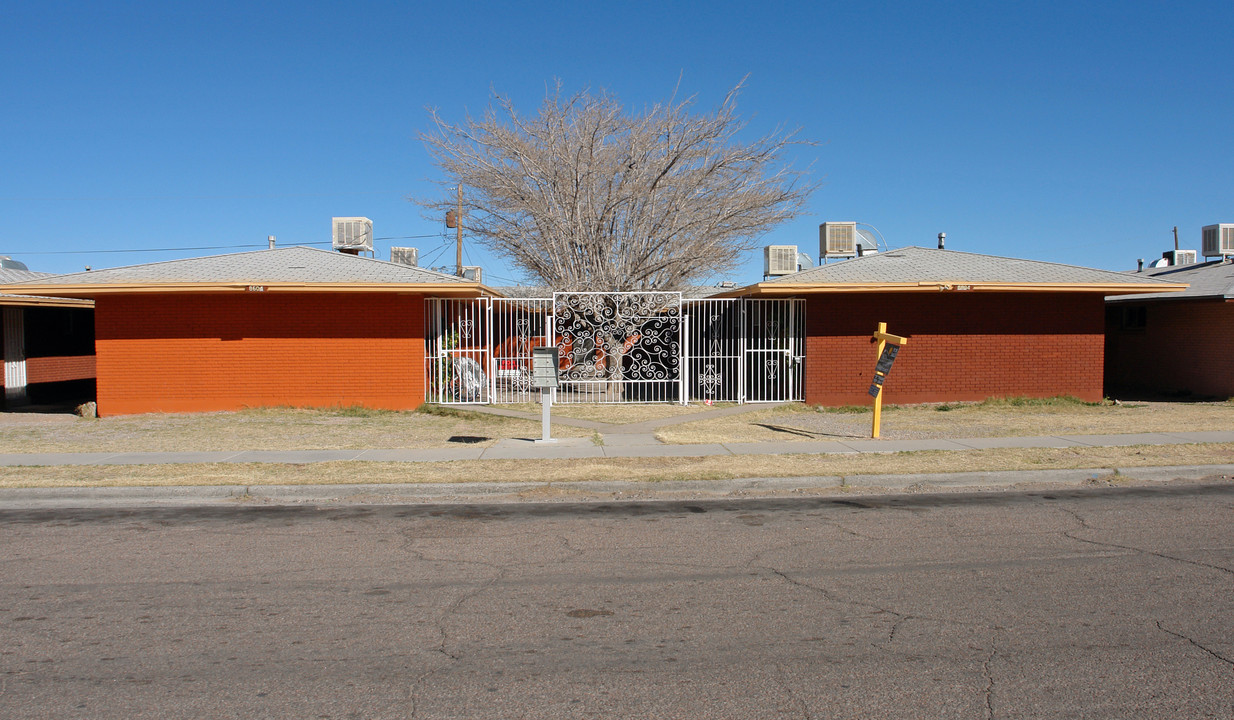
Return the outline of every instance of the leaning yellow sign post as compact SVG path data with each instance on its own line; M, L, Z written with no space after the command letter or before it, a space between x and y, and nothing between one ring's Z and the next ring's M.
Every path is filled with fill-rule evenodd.
M877 341L877 359L874 377L868 393L874 397L872 438L880 437L881 423L882 392L883 383L899 351L899 347L907 343L908 338L895 335L886 332L887 326L885 322L880 322L873 337Z

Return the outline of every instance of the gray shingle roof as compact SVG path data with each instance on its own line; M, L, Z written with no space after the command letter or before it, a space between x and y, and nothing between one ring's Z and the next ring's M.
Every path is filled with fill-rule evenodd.
M918 247L907 247L824 265L773 279L767 283L814 284L864 284L938 282L959 284L974 283L1108 284L1140 284L1151 285L1162 281L1123 273L1062 264Z
M0 284L26 282L36 280L50 276L50 273L39 272L9 268L0 268Z
M38 278L39 285L110 285L198 283L240 283L263 284L296 283L419 284L470 283L465 279L425 269L308 247L292 247L160 262ZM36 278L25 280L8 282L28 282Z
M1150 268L1140 272L1133 271L1125 274L1133 276L1145 276L1165 281L1190 284L1189 288L1182 292L1137 294L1118 296L1118 302L1164 299L1178 300L1204 298L1234 298L1234 263L1219 261L1208 262L1158 268Z
M491 288L496 293L505 298L532 299L539 299L552 298L553 294L553 290L544 286L524 285L517 286L495 286Z
M53 306L92 307L93 303L88 301L70 301L60 298L32 295L23 295L0 293L0 306L53 305ZM0 284L35 282L54 275L50 273L38 272L11 268L0 268Z

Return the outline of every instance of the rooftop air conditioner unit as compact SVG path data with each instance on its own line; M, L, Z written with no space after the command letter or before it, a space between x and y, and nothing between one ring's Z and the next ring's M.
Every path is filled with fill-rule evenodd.
M333 217L332 222L332 229L333 249L355 253L359 251L373 251L373 225L370 219L363 217Z
M1202 227L1202 252L1205 257L1222 257L1234 255L1234 223L1223 223Z
M782 276L797 272L798 266L797 261L798 251L796 245L770 245L765 247L764 251L765 267L764 276Z
M1162 257L1167 260L1169 265L1173 266L1191 264L1197 263L1197 253L1193 250L1171 250L1163 253Z
M410 247L391 247L390 262L404 265L412 267L418 267L418 249Z
M823 222L819 227L820 256L825 258L844 257L855 257L858 235L855 222Z
M478 283L482 282L482 269L478 266L462 266L462 277L467 280Z

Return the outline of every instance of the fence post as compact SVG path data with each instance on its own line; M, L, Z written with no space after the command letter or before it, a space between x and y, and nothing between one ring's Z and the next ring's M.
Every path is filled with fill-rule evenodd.
M738 317L738 377L737 400L738 404L744 404L747 396L746 390L747 334L746 298L739 298Z
M678 345L681 350L681 368L679 374L679 405L689 405L689 398L687 392L687 383L690 369L688 341L690 337L689 328L689 315L685 312L684 301L679 307L679 341Z
M486 345L488 380L488 394L487 401L490 405L495 402L497 391L497 381L496 364L493 342L494 335L493 330L493 303L491 297L480 298L485 307Z

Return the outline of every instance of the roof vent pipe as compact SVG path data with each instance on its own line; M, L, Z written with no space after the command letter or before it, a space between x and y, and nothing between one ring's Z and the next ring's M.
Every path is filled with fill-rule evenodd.
M945 245L946 233L944 232L940 232L937 237L938 237L938 249L941 250L945 249Z
M1143 258L1139 258L1138 260L1137 258L1137 272L1143 272L1144 259Z
M269 249L275 249L276 243L276 239L274 235L269 235L268 238Z

